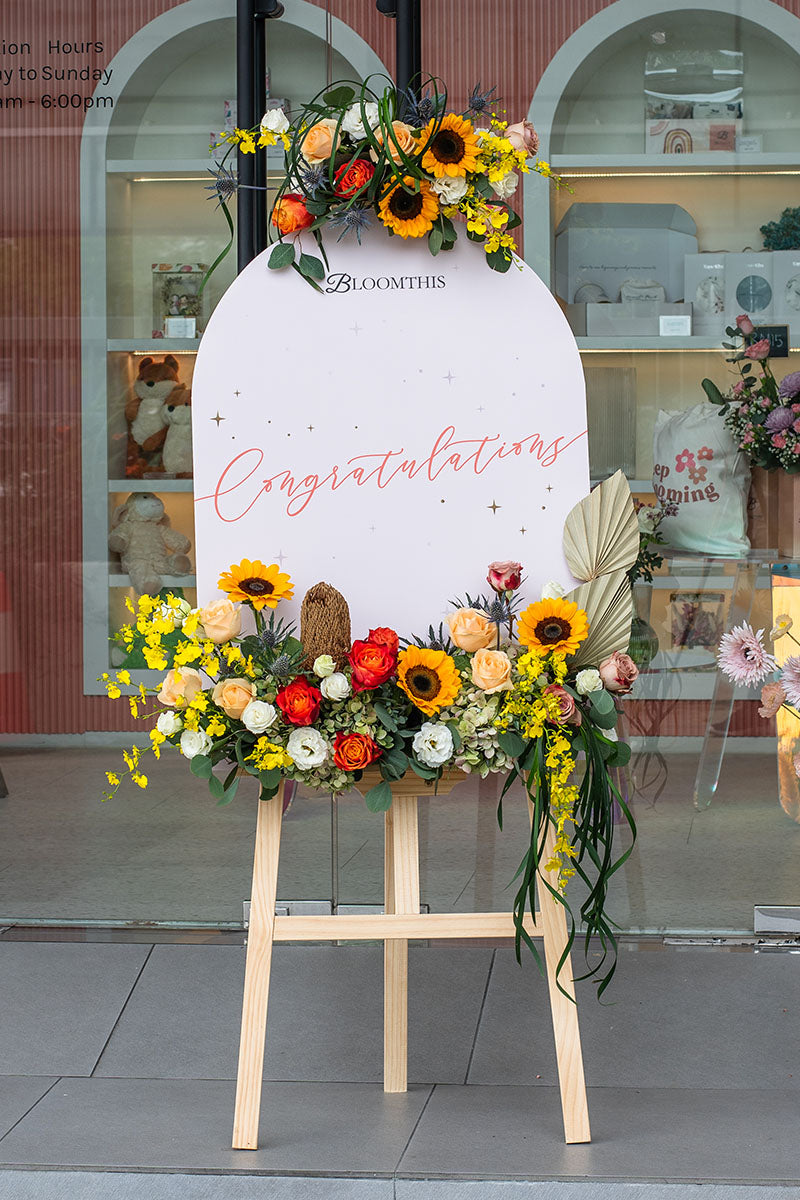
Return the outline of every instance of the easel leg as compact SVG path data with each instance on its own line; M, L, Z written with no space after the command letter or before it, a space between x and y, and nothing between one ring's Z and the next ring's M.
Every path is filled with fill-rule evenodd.
M276 796L266 802L259 799L258 808L242 1017L233 1136L233 1149L257 1149L274 922L283 800L283 783Z
M418 802L416 797L394 796L392 807L385 815L385 912L420 913L419 884ZM408 1031L408 940L386 939L384 946L384 1091L388 1093L405 1092L407 1088Z
M556 970L567 940L566 915L563 908L546 889L539 886L539 899L549 993L554 1033L565 1136L566 1144L591 1142L591 1138L577 1008L570 955L559 974L559 982L569 996L561 992L556 981ZM552 856L555 839L555 828L549 824L545 842L545 862Z

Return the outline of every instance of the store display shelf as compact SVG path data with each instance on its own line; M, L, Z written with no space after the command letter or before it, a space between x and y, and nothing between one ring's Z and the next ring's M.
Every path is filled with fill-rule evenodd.
M196 354L200 339L174 338L155 339L151 338L113 338L107 340L107 350L111 352L146 353L177 353Z
M108 493L133 492L191 492L193 488L193 479L165 478L158 477L150 479L108 479Z
M209 155L205 157L185 159L166 159L162 158L146 159L108 159L106 165L107 174L123 175L137 182L147 181L152 177L154 182L162 182L164 177L181 179L186 178L206 181L209 172L213 175L220 164ZM267 156L268 167L281 168L284 162L284 150L268 149ZM235 157L232 153L225 167L235 166Z
M162 576L162 587L186 588L196 586L196 575L183 575L181 576ZM118 573L109 573L108 580L108 584L110 588L130 588L132 585L129 575Z
M590 174L597 171L611 175L625 175L634 170L644 170L646 174L661 175L690 175L696 172L707 174L721 171L742 174L750 172L762 172L766 169L781 169L781 173L800 174L797 154L789 151L748 154L722 151L678 155L672 154L657 155L644 153L598 154L552 154L549 161L553 170L559 174L573 170L581 174Z
M580 336L576 338L578 348L585 352L615 352L619 353L688 351L720 353L721 349L721 339L724 334L717 337L700 336L672 337L662 337L658 336L638 337L634 336L626 337L614 336L602 337Z

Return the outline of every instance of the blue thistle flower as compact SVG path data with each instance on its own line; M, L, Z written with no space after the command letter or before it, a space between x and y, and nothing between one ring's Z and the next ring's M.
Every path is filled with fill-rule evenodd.
M208 199L216 197L218 207L230 200L237 192L239 185L237 177L234 171L221 165L215 175L212 171L213 182L205 186L205 189L215 194Z
M473 88L469 98L468 105L469 110L477 115L481 114L492 104L498 102L493 97L497 87L493 87L484 93L481 89L481 84L479 80Z
M298 175L302 188L311 199L315 198L318 191L327 188L329 181L327 164L313 165L302 162L298 162Z
M372 225L368 209L353 206L348 208L335 210L329 217L329 224L333 227L341 230L338 237L337 242L349 233L354 232L360 245L361 243L361 232Z

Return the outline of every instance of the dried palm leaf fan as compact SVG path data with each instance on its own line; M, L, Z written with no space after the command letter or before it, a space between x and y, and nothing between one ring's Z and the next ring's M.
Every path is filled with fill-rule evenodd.
M330 655L339 670L344 665L351 647L351 629L349 608L344 596L327 582L318 582L307 591L303 599L301 609L301 639L305 653L306 665L310 668L319 655Z
M638 523L628 482L622 472L618 471L599 485L569 513L565 523L563 543L566 561L574 577L585 582L567 595L588 613L589 634L572 661L576 667L589 662L596 664L615 650L628 645L632 615L632 594L627 572L636 561L640 544Z

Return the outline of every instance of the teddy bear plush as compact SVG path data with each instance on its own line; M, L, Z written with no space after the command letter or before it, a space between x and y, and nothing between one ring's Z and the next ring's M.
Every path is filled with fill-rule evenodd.
M126 469L126 477L142 478L146 472L155 472L163 470L161 452L167 435L167 421L165 415L165 402L179 384L179 364L174 356L167 354L161 362L146 356L141 359L132 395L126 403L125 414L129 429Z
M162 575L182 575L190 572L191 564L187 554L191 544L185 536L172 529L161 498L150 492L132 493L114 512L108 541L109 549L120 556L122 568L130 577L132 585L138 594L156 594L163 585Z
M163 449L163 463L165 472L181 478L190 478L192 474L192 457L191 392L180 384L167 399L165 406L165 417L167 421L167 431Z

